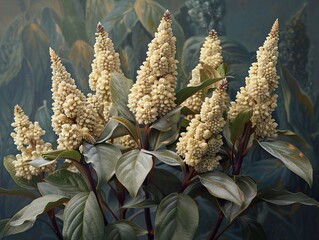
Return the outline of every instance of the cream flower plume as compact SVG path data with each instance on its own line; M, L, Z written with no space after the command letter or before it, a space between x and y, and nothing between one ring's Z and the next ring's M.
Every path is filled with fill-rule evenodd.
M92 91L95 91L95 94L88 94L88 100L98 112L100 116L103 116L103 125L107 122L109 118L109 110L111 103L111 96L109 88L111 75L114 72L122 73L120 67L119 54L115 52L114 48L113 43L109 37L107 32L105 32L103 27L100 22L97 26L96 41L94 47L94 59L92 65L92 72L89 77L89 84Z
M157 118L165 115L170 111L175 108L175 92L177 71L177 60L175 60L176 47L175 46L176 39L173 35L171 25L172 21L170 12L166 11L159 25L157 33L155 33L155 37L149 45L148 48L147 57L145 61L138 72L137 80L135 84L134 84L128 97L128 106L133 113L134 113L137 120L140 124L148 124L154 122Z
M236 97L236 101L231 103L231 107L228 114L231 121L234 119L240 111L251 108L253 111L253 115L251 119L252 124L255 129L256 136L260 138L271 137L276 136L276 130L277 124L271 115L277 105L277 95L273 93L278 86L279 75L277 76L276 68L278 53L278 20L276 20L262 47L261 46L257 52L257 62L253 63L249 70L249 75L246 79L246 86L241 88Z
M191 121L185 132L182 133L177 144L177 153L183 157L186 164L195 167L196 172L204 172L213 170L218 164L221 158L218 153L223 143L222 138L220 134L226 122L223 115L228 109L228 96L226 92L226 80L213 92L212 98L206 98L202 105L200 113L195 115L195 116Z
M99 116L95 109L88 103L86 101L84 94L76 87L75 82L62 64L60 59L51 48L50 48L52 75L52 88L53 108L52 125L53 129L58 136L59 149L76 149L81 145L83 140L93 143L98 136L102 128L99 123ZM72 134L65 131L72 130Z
M200 71L206 66L216 69L221 65L223 60L221 55L222 49L220 45L220 41L217 35L216 31L212 30L206 38L200 52L199 64L192 70L192 78L187 86L193 86L197 85L201 83L200 76ZM186 100L182 105L187 107L196 113L200 113L201 106L204 98L203 91L199 91ZM219 83L213 85L210 87L217 87Z
M40 126L38 122L32 123L29 119L25 114L20 106L16 104L14 111L14 121L11 126L14 127L14 131L11 135L17 148L21 153L16 155L16 158L13 162L17 176L25 178L29 180L34 176L38 175L43 172L52 172L55 168L55 162L52 162L52 164L39 168L34 167L29 164L30 161L40 156L43 152L47 151L52 150L50 143L46 143L40 138L46 133Z

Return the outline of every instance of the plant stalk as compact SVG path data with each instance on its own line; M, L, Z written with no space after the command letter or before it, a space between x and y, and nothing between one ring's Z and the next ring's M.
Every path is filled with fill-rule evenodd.
M52 228L57 236L59 240L63 240L63 237L61 232L57 224L55 216L54 209L52 209L48 211L48 215L51 222L53 228Z
M222 211L220 209L217 221L214 227L210 233L209 238L208 236L208 240L213 240L217 233L219 228L220 227L223 220L224 215Z

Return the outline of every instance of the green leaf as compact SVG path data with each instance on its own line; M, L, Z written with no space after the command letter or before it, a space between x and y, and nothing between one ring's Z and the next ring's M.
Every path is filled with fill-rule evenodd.
M114 121L118 122L122 125L127 129L129 133L135 141L137 144L138 146L139 144L139 136L137 130L133 124L128 120L122 117L113 116L111 119Z
M118 222L110 224L107 226L105 236L106 236L106 240L131 240L138 239L136 233L134 229L131 225L126 222L125 222L121 221L123 222Z
M149 140L151 147L153 150L157 150L161 148L166 147L171 144L175 142L179 137L180 130L179 129L177 126L178 125L173 125L172 129L169 131L162 132L162 131L155 130L155 129L151 131L150 135Z
M309 144L306 143L304 139L295 133L289 130L277 130L277 134L280 136L281 136L285 137L290 138L297 141L303 145L305 147L310 148Z
M126 204L121 207L125 208L144 208L142 209L147 208L156 207L158 204L155 200L151 199L144 199L144 200L136 202L131 201L126 203Z
M206 173L198 176L201 182L206 188L209 192L212 195L216 197L230 201L240 206L244 203L244 194L240 189L236 183L226 174L222 172L217 171Z
M68 199L63 196L55 195L45 195L34 200L28 205L15 214L6 225L4 229L4 236L10 235L23 232L31 228L39 215L65 203Z
M97 175L98 181L98 186L96 187L99 187L103 184L109 181L115 173L115 167L118 160L121 156L121 152L118 148L111 144L106 143L104 144L92 145L84 142L83 147L83 154L87 163L91 163Z
M81 239L85 240L98 239L103 239L104 231L103 216L96 198L92 191L89 193L80 193L74 196L68 203L65 208L63 215L63 220L64 220L62 233L65 240L72 239Z
M199 222L199 215L198 208L196 203L189 195L183 194L172 193L163 199L160 204L157 211L155 221L155 239L164 239L181 239L185 240L189 239L193 239L197 229Z
M124 223L130 225L134 230L137 236L141 236L147 234L148 232L147 230L143 228L131 221L124 219L118 221L115 223Z
M296 203L299 203L305 205L315 206L319 207L319 202L301 192L293 193L286 190L285 189L281 190L277 190L270 188L264 188L266 189L261 189L258 193L257 197L263 200L274 204L281 205L288 205Z
M122 157L118 161L116 165L116 175L118 179L125 187L129 192L132 197L136 196L139 189L152 167L153 165L153 161L151 156L139 150L135 149L128 152L122 155Z
M291 144L287 142L280 141L262 142L258 141L259 145L266 151L283 162L287 168L297 175L304 179L308 184L311 188L313 181L313 170L311 164L309 160L298 148Z
M126 78L123 74L115 72L111 75L110 87L110 91L113 104L115 105L117 109L123 116L129 120L134 121L134 117L127 105L128 103L128 95L130 92L131 87L132 89L133 81L131 80Z
M177 192L181 184L181 182L176 175L171 172L167 171L168 170L158 168L154 168L150 181L154 186L158 188L163 195L167 195L174 192Z
M72 196L69 195L71 194L65 191L56 186L51 185L50 183L44 182L40 182L36 185L38 186L38 191L40 192L42 196L47 195L60 195L70 199Z
M36 188L37 184L40 180L41 179L37 176L33 176L31 180L28 180L22 177L20 177L16 176L16 173L15 168L12 162L13 160L14 162L15 158L13 155L9 155L4 157L3 162L4 166L8 172L15 183L19 186L23 188L31 189Z
M33 199L37 197L31 192L27 190L23 189L8 189L0 188L0 195L4 195L17 196L21 196L31 198Z
M1 219L0 222L0 239L2 239L3 235L3 233L5 226L10 220L11 219Z
M176 104L179 105L185 101L185 100L193 95L199 91L211 85L216 82L220 81L221 80L225 78L215 78L213 79L209 79L199 84L200 85L186 87L177 92L176 97Z
M50 151L42 153L42 157L46 160L51 160L64 159L68 159L78 161L82 160L81 159L81 155L78 151L74 150L52 150L54 151Z
M46 177L46 182L50 184L52 186L63 192L67 197L72 197L77 194L81 192L89 192L89 189L83 178L81 174L72 172L65 169L59 169Z
M226 202L222 208L223 211L228 220L231 222L237 217L245 210L249 207L250 204L256 196L257 194L257 187L256 183L252 178L244 176L236 178L236 182L239 187L243 193L244 195L244 200L241 206L237 205L232 202Z
M267 238L265 233L263 229L261 224L257 222L257 221L254 217L250 216L243 216L238 219L240 220L239 222L243 235L244 238L242 239L249 240L257 240L255 239L262 240L266 240Z
M178 123L181 117L181 112L183 108L182 106L178 106L178 107L168 113L163 117L159 119L152 124L150 128L165 132L166 131L168 131L172 129L173 125Z
M128 130L122 125L117 122L110 119L107 123L104 129L98 139L96 143L103 143L110 139L120 137L128 134Z
M136 14L134 10L134 1L128 0L130 1L123 1L115 2L115 6L113 10L108 14L107 14L105 19L102 22L105 27L105 31L108 32L110 37L114 43L115 50L116 48L117 50L127 36L132 30L133 26L134 27L138 20Z
M253 113L252 109L247 109L238 113L238 114L232 123L230 127L230 130L231 142L234 144L237 139L241 136L244 130L245 126L246 123L250 121L251 118Z
M168 165L173 166L179 166L183 169L185 169L185 165L183 161L179 155L172 151L168 150L163 150L151 151L141 150L149 154L154 156L160 161Z

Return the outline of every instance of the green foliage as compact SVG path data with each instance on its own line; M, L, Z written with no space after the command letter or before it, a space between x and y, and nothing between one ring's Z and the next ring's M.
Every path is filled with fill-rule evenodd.
M57 195L45 195L47 196L40 197L34 200L28 205L15 214L6 224L3 231L3 235L5 236L23 232L31 228L39 215L52 209L66 202L67 198Z
M95 194L92 192L81 192L76 195L70 200L66 206L63 214L64 226L63 231L63 235L64 239L103 239L104 233L103 215L102 214L98 203Z
M195 233L198 226L199 219L198 208L196 203L189 195L172 193L163 199L160 204L158 208L155 220L155 239L176 239L180 238L185 239L193 239Z
M285 164L287 168L302 178L307 182L310 187L312 186L313 178L313 171L309 160L298 148L291 144L286 142L280 141L273 141L269 142L259 142L260 146L269 153L280 160Z
M44 167L61 158L64 162L57 162L57 169L51 174L44 173L29 180L17 176L13 155L6 156L3 161L5 168L19 188L0 188L0 195L25 197L33 199L31 203L20 210L10 219L0 220L0 237L23 232L32 227L41 214L48 213L54 233L61 239L139 239L143 238L154 239L201 239L210 235L210 239L218 239L236 220L242 229L243 239L267 239L261 221L252 216L259 207L267 206L264 202L279 205L300 204L319 207L319 202L301 192L294 193L281 188L277 190L269 188L271 182L256 179L256 175L266 175L270 172L274 182L282 176L275 172L286 168L306 181L311 188L313 181L313 169L308 158L295 146L278 139L285 138L296 140L307 148L315 137L306 136L311 131L316 129L314 105L285 67L281 66L284 104L288 126L298 134L288 130L279 130L277 139L257 139L253 130L248 128L253 113L251 109L240 112L232 122L227 121L222 133L223 146L218 154L222 158L217 169L200 174L191 166L187 166L176 151L176 144L182 132L187 129L192 111L180 104L198 92L203 91L203 97L212 95L209 86L227 77L230 95L241 85L250 63L250 54L245 47L225 37L221 37L224 64L217 69L203 68L200 72L201 83L196 86L184 87L187 83L186 77L197 63L204 36L195 36L185 39L183 24L175 19L176 15L182 14L183 1L124 0L110 1L93 0L43 1L26 1L16 21L11 21L0 43L0 60L7 59L5 65L0 65L0 85L3 92L0 97L2 115L4 123L13 121L11 111L13 104L20 103L27 108L26 112L31 114L30 118L39 121L49 134L45 137L56 147L56 137L51 129L51 112L47 104L50 87L44 79L50 79L48 47L52 46L59 54L82 90L88 91L87 79L90 72L93 53L92 46L96 23L102 21L120 55L123 72L128 78L119 73L112 73L109 89L113 103L110 112L110 118L94 145L84 142L81 150L63 149L43 153L41 157L28 161L34 167ZM145 57L147 45L151 40L165 10L164 5L176 13L172 18L173 30L177 43L178 75L176 95L176 108L154 122L146 125L137 123L127 104L135 73ZM250 162L249 153L255 151L257 145L277 159L262 156L256 157L254 176L247 174ZM133 147L122 146L116 143L117 138L129 134L137 145ZM297 124L303 118L294 118L301 108L306 115L309 125L301 127ZM11 102L9 89L16 85L21 75L26 79L15 91L15 99ZM216 226L201 227L202 221L216 223L217 210L219 212ZM9 128L2 128L0 135L6 139L9 135ZM63 229L55 220L60 216ZM282 178L282 182L288 182L288 178ZM13 152L10 144L8 152ZM278 158L283 164L278 166ZM144 218L138 216L144 212ZM220 223L225 229L219 229ZM298 105L298 112L293 106ZM223 222L224 216L228 221Z

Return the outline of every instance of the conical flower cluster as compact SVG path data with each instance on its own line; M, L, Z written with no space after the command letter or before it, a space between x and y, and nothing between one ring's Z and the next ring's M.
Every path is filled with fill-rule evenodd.
M102 127L99 124L99 116L92 105L88 104L84 95L76 86L75 82L62 64L60 59L51 48L50 48L52 75L52 88L53 108L52 125L53 129L58 136L58 149L77 149L82 144L83 140L93 143L95 138L97 137L100 132Z
M246 86L241 88L236 97L236 101L231 103L231 107L228 115L231 121L235 118L240 111L248 109L253 109L253 115L251 119L252 124L255 129L256 136L260 138L271 137L276 136L276 130L277 124L271 115L277 105L277 95L273 93L278 86L279 77L276 71L276 67L278 55L278 20L276 20L262 47L261 46L257 52L257 62L253 63L249 70L249 75L246 79Z
M11 135L17 148L21 153L16 155L16 160L13 161L13 165L15 168L16 176L25 178L29 180L34 176L36 176L43 172L52 172L55 168L55 162L49 165L39 168L34 167L29 164L30 161L40 156L43 152L47 151L52 150L50 143L46 143L40 138L46 133L40 126L38 122L32 123L29 119L25 114L20 106L16 105L14 111L14 121L11 126L14 127L14 131Z
M103 117L103 125L107 122L109 118L109 109L111 105L111 96L109 88L111 75L114 71L115 72L121 73L120 65L119 54L115 52L112 40L109 37L107 32L105 32L103 27L100 22L97 26L96 41L94 47L94 59L92 65L92 71L89 77L89 85L92 91L95 91L95 94L88 94L88 101L92 104L99 114L99 115Z
M222 49L220 45L220 41L217 35L216 31L212 30L206 38L200 52L199 64L192 70L192 78L187 86L195 86L201 83L200 75L200 71L205 67L209 67L216 70L222 63L223 60L221 55ZM186 100L182 105L185 106L192 110L193 112L198 113L200 112L201 106L204 98L203 91L199 91ZM217 87L219 83L215 83L217 84L210 86L213 87ZM216 77L218 76L213 76Z
M175 92L177 71L177 60L175 60L176 47L175 46L176 39L173 35L172 30L172 26L171 14L167 11L166 11L159 25L157 33L155 33L155 37L149 45L146 59L138 72L137 80L131 89L131 92L128 97L128 106L135 115L137 121L141 124L148 124L154 122L157 118L165 115L170 111L175 108Z
M226 81L223 81L217 89L213 93L212 98L206 98L202 105L200 113L195 115L195 116L191 121L185 132L182 133L177 144L177 153L183 157L185 162L190 166L193 166L197 172L205 172L213 170L218 165L221 158L218 153L223 143L221 134L220 134L226 122L223 116L228 109L228 96L226 92Z

